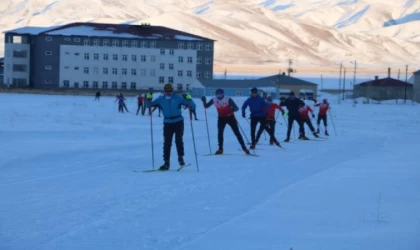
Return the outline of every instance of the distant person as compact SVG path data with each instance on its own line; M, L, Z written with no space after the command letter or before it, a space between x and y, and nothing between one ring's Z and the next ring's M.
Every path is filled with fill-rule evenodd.
M291 132L293 125L294 120L298 123L299 127L299 131L300 135L303 135L301 139L309 139L307 138L306 138L304 129L303 124L300 118L300 112L299 114L300 105L300 101L299 99L295 97L295 94L292 90L289 94L289 97L280 103L280 106L285 106L288 110L288 122L287 137L284 141L289 143L290 139Z
M140 94L137 98L138 108L136 114L137 115L138 115L140 111L141 111L144 116L143 108L144 110L144 97Z
M308 106L306 104L302 99L300 102L300 109L299 109L301 121L302 121L304 127L304 124L307 124L309 128L315 137L317 138L319 137L312 124L311 120L309 116L309 113L311 113L313 119L315 116L312 109ZM304 135L300 134L299 139L304 139Z
M125 100L126 100L122 93L120 93L120 94L116 96L116 98L115 102L119 101L118 102L118 111L122 113L124 113L124 109L127 111L125 112L129 112L125 104Z
M95 97L95 101L98 100L99 101L101 94L99 91L97 91Z
M328 103L327 99L324 98L322 103L315 104L316 107L319 107L319 111L317 119L317 132L319 135L320 131L320 125L322 119L324 125L325 131L325 135L328 136L329 136L329 134L327 128L327 113L330 108L330 104ZM316 103L316 100L315 101Z
M194 116L194 119L197 120L199 119L197 119L196 110L196 106L193 100L192 101L192 96L189 94L185 94L187 95L183 95L184 98L190 102L189 111L189 113L190 117ZM186 108L188 108L187 106Z
M267 104L269 105L269 109L268 113L266 117L266 122L271 129L273 134L275 134L275 128L276 124L275 115L276 109L278 110L284 115L285 112L284 111L281 106L275 103L273 103L273 100L271 96L268 96L266 99ZM258 144L259 139L265 128L266 130L267 126L264 126L260 125L259 129L256 136L256 144ZM270 145L272 145L275 143L274 142L271 138L270 140Z

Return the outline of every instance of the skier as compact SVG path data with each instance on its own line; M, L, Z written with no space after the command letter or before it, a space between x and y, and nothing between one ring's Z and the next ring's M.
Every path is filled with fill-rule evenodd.
M312 109L309 106L308 107L302 99L300 102L300 107L299 111L301 120L304 126L305 122L306 123L315 137L317 138L319 137L312 124L311 120L309 116L309 111L311 114L312 118L315 118L315 116ZM300 139L304 139L301 134L299 138Z
M144 97L140 94L137 98L138 108L136 114L137 115L139 114L140 110L142 111L143 109Z
M256 127L258 123L265 128L268 133L270 137L270 141L272 141L275 145L280 146L280 144L275 137L272 129L267 122L266 117L269 111L269 106L262 97L258 95L258 90L255 88L251 88L251 96L244 103L242 107L242 117L246 117L245 111L248 105L251 113L251 144L250 149L255 149L256 143Z
M120 93L120 94L116 96L116 98L115 102L119 101L118 102L118 111L124 113L124 109L127 111L125 112L129 112L125 104L125 100L126 100L122 93Z
M283 109L280 105L273 103L273 100L271 96L266 97L266 101L269 106L269 111L266 117L266 121L269 126L272 130L272 132L275 136L275 124L276 126L275 113L276 109L278 109L284 116L284 112L285 113ZM268 127L260 125L259 129L256 136L256 144L258 144L259 139L265 128L266 129ZM272 145L275 143L274 142L271 138L270 140L270 145Z
M239 109L236 104L231 98L224 96L224 89L217 89L215 93L217 95L212 98L208 103L204 95L201 99L205 108L208 108L214 104L218 113L218 120L217 124L218 130L218 142L219 148L216 152L217 155L223 154L224 138L224 130L227 124L229 125L234 133L244 152L249 155L250 153L245 144L242 136L239 130L238 123L235 117L234 112L238 111Z
M149 109L150 116L152 112L151 109L153 107L161 107L164 118L164 126L163 131L164 137L163 156L164 164L158 170L164 171L169 170L170 166L170 159L171 149L173 137L175 134L175 142L177 150L178 156L178 162L180 166L185 166L184 155L183 132L184 134L184 120L180 106L183 105L189 106L190 102L186 100L180 96L173 93L173 86L170 84L164 84L164 95L159 97L152 101L145 104Z
M199 120L197 119L196 110L196 106L193 100L192 101L192 96L190 94L187 94L183 95L186 100L190 101L189 111L190 115L191 118L193 114L195 119L195 120ZM185 107L185 109L187 108L189 107Z
M329 134L327 130L327 113L330 108L330 106L327 100L327 99L324 98L322 103L315 104L315 106L319 107L319 111L317 119L317 132L319 135L320 131L320 124L321 120L323 121L325 129L325 135L328 136L329 136ZM316 103L316 100L315 101Z
M300 136L298 136L305 140L309 139L305 136L304 126L303 128L303 123L301 122L299 110L300 106L300 101L299 99L295 97L295 94L292 90L289 94L289 97L280 103L280 106L285 106L288 110L288 123L287 138L283 141L288 142L290 141L290 136L294 120L298 123Z
M146 106L150 107L150 104L147 103L150 103L152 101L153 97L153 93L151 92L148 93L147 94L146 92L144 101L143 106L142 115L144 115L146 108Z
M98 100L99 101L101 95L100 91L97 91L95 97L95 101Z

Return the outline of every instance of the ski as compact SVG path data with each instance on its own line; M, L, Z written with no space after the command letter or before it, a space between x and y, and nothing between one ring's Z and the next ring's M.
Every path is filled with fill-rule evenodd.
M242 156L242 155L236 154L226 153L222 153L224 154L206 154L202 156L230 156L228 155L235 156ZM244 156L248 156L259 157L259 155L254 154L250 153L252 154L243 154L243 157ZM239 150L242 151L244 150Z
M133 172L138 172L136 173L144 172L142 173L157 172L178 172L182 170L184 168L191 165L192 164L187 164L183 166L180 166L180 167L176 169L164 170L155 169L141 170L133 170Z

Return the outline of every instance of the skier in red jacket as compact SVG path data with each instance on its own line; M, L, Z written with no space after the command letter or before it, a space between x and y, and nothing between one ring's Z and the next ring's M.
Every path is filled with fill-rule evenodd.
M315 104L315 106L319 107L319 111L317 121L317 132L319 135L320 129L320 124L321 120L323 121L325 129L325 135L327 136L329 135L327 129L327 113L330 108L329 104L327 100L328 99L323 99L323 102L321 103Z
M299 111L301 120L304 126L305 122L306 123L315 137L317 138L319 137L312 124L311 120L309 116L309 111L311 114L312 118L315 118L315 116L312 109L309 106L308 107L302 99L300 103L300 107ZM300 134L299 139L307 140L309 139L303 136L305 135L301 135Z
M275 134L275 127L276 123L275 116L276 109L277 109L284 115L285 112L281 106L277 104L273 103L272 97L270 96L269 95L266 99L267 104L269 105L269 111L266 117L267 123L266 121L266 125L270 127L272 131L273 134ZM265 126L260 125L259 129L257 133L256 139L256 143L258 143L260 137L264 130L265 128L267 131L267 127ZM270 145L272 145L275 143L274 142L271 138L270 140Z
M138 105L138 109L137 110L136 115L138 115L140 110L143 112L141 112L143 116L144 114L143 108L144 110L145 106L144 108L145 104L144 106L144 97L140 94L137 98Z

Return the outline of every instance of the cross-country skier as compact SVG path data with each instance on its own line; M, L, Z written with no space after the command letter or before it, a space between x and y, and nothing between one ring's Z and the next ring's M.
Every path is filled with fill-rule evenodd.
M298 123L299 127L299 132L303 139L307 138L305 135L303 124L300 118L299 107L300 109L300 101L299 99L295 97L295 94L292 90L289 94L289 97L280 103L280 106L285 106L288 110L288 123L287 138L283 141L288 142L290 141L290 136L294 120Z
M233 113L239 110L239 109L235 103L231 98L224 96L224 89L217 89L215 93L217 95L208 102L207 103L206 98L204 95L201 99L205 108L209 108L210 106L214 104L218 113L218 119L217 123L218 131L218 140L219 148L215 154L223 154L224 138L224 129L228 124L231 128L242 148L246 155L250 153L245 144L242 136L239 130L238 123Z
M138 108L136 114L137 115L138 115L140 110L143 111L144 107L144 97L140 94L137 98Z
M146 105L149 109L150 116L151 114L150 107L161 107L164 118L164 126L163 131L164 137L163 156L164 164L158 169L162 171L169 170L170 166L170 160L172 140L175 134L175 142L177 150L178 156L178 162L181 166L185 166L184 157L184 146L183 142L184 124L184 120L181 109L181 105L189 106L189 102L180 96L173 93L173 86L170 84L164 84L164 95L157 98L151 102L147 102Z
M312 118L315 118L315 116L312 109L307 105L305 103L302 99L300 102L300 107L299 111L301 120L304 126L305 122L306 123L315 137L319 137L312 124L311 120L309 116L309 113L311 113ZM305 139L301 134L299 138L300 139Z
M242 115L245 119L246 116L245 111L247 107L249 107L251 114L250 113L251 119L250 125L251 127L251 144L250 149L255 149L256 143L256 127L258 123L265 128L268 133L270 137L270 141L273 141L274 145L280 146L280 144L275 137L272 129L266 121L266 117L269 111L269 106L262 97L258 95L258 89L252 87L251 92L251 96L244 103L242 107Z
M320 133L320 123L322 119L325 129L325 135L328 136L329 136L327 128L327 113L330 108L330 106L327 100L327 99L324 98L322 103L315 104L315 106L319 107L319 111L317 119L317 133Z
M115 102L119 101L118 102L118 111L124 113L124 109L127 111L125 112L129 112L125 104L125 100L126 100L122 93L120 93L120 94L116 96L116 98Z
M192 96L189 94L187 94L183 96L184 98L190 102L190 104L189 108L188 107L184 107L186 108L190 109L189 110L189 114L191 118L193 114L195 120L199 120L197 119L196 110L196 106L193 100L192 101Z
M266 97L266 101L269 106L269 111L266 117L266 121L269 126L272 130L272 131L275 136L275 127L276 123L275 116L276 109L278 109L284 116L284 112L285 113L283 109L280 105L273 103L273 100L271 96ZM267 126L264 126L260 125L259 129L256 136L256 144L258 144L259 139L265 128L266 130ZM274 142L271 138L270 140L270 145L272 145L275 143Z

